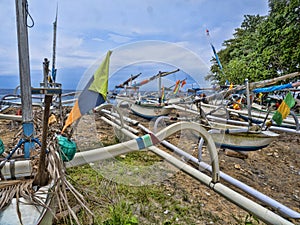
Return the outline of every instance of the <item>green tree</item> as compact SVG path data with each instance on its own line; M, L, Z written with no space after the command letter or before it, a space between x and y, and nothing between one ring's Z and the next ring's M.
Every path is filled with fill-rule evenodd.
M249 15L245 15L240 28L235 29L234 37L229 40L225 40L223 44L224 48L217 53L223 66L223 72L218 68L216 60L213 57L210 73L207 78L212 81L218 82L222 84L227 80L235 84L243 82L246 77L250 82L273 78L292 72L299 71L300 63L300 44L299 40L300 34L300 0L269 0L269 16Z

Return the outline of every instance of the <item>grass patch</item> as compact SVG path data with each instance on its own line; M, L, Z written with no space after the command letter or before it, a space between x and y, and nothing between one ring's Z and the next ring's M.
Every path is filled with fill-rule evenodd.
M86 221L86 214L82 210L79 214L79 217L83 224L104 224L102 225L123 224L196 224L195 220L200 219L194 217L193 214L196 213L203 218L207 216L207 212L201 213L197 212L200 208L195 207L184 201L186 193L179 197L174 191L168 190L164 184L139 186L131 186L117 183L109 180L100 175L98 172L88 165L80 167L67 169L68 174L70 177L74 186L84 195L89 205L89 207L94 214L93 223ZM71 222L67 220L68 221L57 221L56 224L71 224ZM212 220L207 218L204 220ZM213 221L217 220L215 217Z
M137 152L132 152L125 155L127 156L120 156L116 157L116 159L127 164L135 166L148 166L154 164L158 162L163 161L160 157L149 151L135 151Z

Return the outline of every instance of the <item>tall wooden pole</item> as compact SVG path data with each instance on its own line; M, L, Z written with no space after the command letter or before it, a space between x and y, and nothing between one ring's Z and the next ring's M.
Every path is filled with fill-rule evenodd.
M26 22L27 24L26 5L26 0L16 0L17 26L18 43L19 65L19 72L21 91L23 112L22 113L23 122L31 122L33 118L32 115L32 108L31 87L30 72L29 53L28 36L27 27Z
M35 176L33 184L36 185L40 186L44 186L47 184L48 184L49 179L49 175L47 171L46 160L47 137L48 129L48 123L50 111L50 108L52 100L53 95L47 95L46 93L45 98L45 105L43 119L43 124L42 139L42 143L39 162L38 169L36 176Z
M28 39L27 24L27 16L28 12L27 7L27 0L16 0L16 18L17 28L18 44L19 66L19 72L21 92L22 112L23 130L23 134L25 138L30 140L33 136L34 132L33 120L32 109L31 86L30 74L29 51ZM29 141L25 141L24 148L25 158L30 158L30 149L34 147L33 143Z

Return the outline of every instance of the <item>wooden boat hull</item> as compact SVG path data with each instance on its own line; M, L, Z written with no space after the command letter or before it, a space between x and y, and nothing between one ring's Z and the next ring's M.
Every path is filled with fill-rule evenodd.
M134 103L136 104L132 104L130 109L131 109L132 112L141 117L148 119L153 119L161 116L165 116L171 113L174 108L172 107L159 105L153 104L140 104Z
M218 123L214 122L210 122L212 131L211 132L212 137L216 145L222 148L225 148L237 151L255 151L266 147L280 135L270 131L252 131L245 127L231 125Z
M233 149L231 150L240 151L255 151L263 148L268 146L271 142L275 140L276 136L272 136L268 135L268 132L263 131L259 133L253 132L244 132L233 134L212 134L212 137L215 142L216 145L222 148Z

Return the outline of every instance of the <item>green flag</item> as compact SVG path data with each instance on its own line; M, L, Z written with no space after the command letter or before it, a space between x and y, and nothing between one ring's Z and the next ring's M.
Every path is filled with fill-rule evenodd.
M112 52L108 50L106 57L96 71L93 76L89 81L79 96L72 109L67 119L63 128L62 134L66 128L79 118L90 110L104 103L106 99L108 86L109 68L110 56Z
M280 105L275 113L272 118L276 123L277 125L281 125L283 120L287 117L290 112L290 109L295 105L295 101L293 97L289 91L285 98Z
M112 52L113 51L108 51L106 57L102 63L96 71L94 75L94 80L90 86L88 90L93 91L99 93L103 96L104 99L106 99L108 87L108 80L110 56Z

